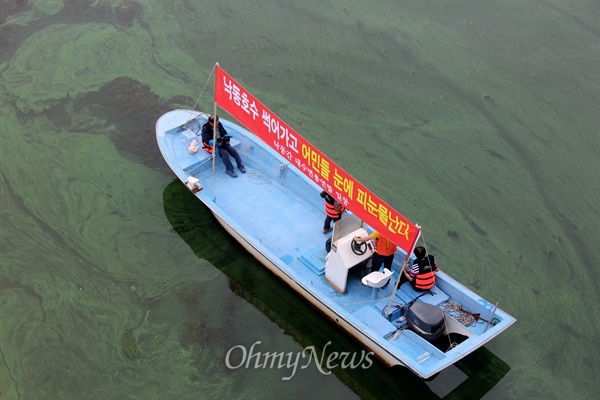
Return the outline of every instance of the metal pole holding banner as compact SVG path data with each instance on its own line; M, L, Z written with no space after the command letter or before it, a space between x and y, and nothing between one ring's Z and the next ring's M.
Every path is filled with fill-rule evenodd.
M217 74L215 74L214 96L213 121L213 134L212 157L212 171L214 174L215 170L216 158L217 146L216 148L217 140L216 141L218 125L217 118L217 104L216 100L217 94ZM216 66L219 66L219 63L217 61Z
M394 288L390 297L387 308L385 310L385 316L387 319L390 314L390 310L392 303L395 299L395 295L399 287L399 283L401 279L404 272L404 267L408 262L421 235L421 228L418 224L419 231L415 240L409 252L407 252L406 256L401 265L398 277L394 286Z

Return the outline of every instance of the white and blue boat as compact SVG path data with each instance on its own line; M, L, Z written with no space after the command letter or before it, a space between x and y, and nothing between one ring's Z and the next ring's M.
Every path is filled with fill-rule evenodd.
M316 149L216 65L215 108L210 114L218 114L217 105L240 122L219 119L231 137L230 143L241 155L247 171L234 179L226 174L222 161L202 148L200 132L210 113L179 109L167 112L156 123L156 136L163 157L176 175L212 213L223 227L244 247L273 273L388 365L401 365L423 378L429 378L480 348L517 321L498 307L459 283L441 270L437 272L435 286L427 292L416 292L408 282L398 287L398 275L404 263L410 261L412 250L420 237L420 228L395 211ZM352 240L354 236L366 236L376 229L399 246L391 270L361 275L373 254L373 245L360 246ZM347 207L349 211L335 224L330 235L323 234L324 204L319 194L323 189ZM193 139L200 145L198 151L189 151Z

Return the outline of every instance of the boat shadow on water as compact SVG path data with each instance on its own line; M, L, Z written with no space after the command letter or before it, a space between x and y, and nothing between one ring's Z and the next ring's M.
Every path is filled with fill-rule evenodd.
M328 319L266 269L221 227L211 212L178 179L168 184L163 193L163 203L165 214L175 233L179 235L198 257L206 260L226 275L231 292L249 303L274 323L302 347L314 346L319 355L325 358L333 352L361 353L364 349L359 343ZM369 369L336 367L330 371L361 398L424 398L481 398L493 388L511 369L508 365L485 348L481 348L428 380L421 379L406 368L400 367L389 367L375 358ZM216 252L212 243L204 239L209 236L219 239L229 252L228 257L224 257L222 251ZM235 254L236 259L232 260L231 253Z

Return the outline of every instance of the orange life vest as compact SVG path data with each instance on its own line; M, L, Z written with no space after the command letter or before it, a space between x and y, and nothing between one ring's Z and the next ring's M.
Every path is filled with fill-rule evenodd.
M339 211L336 210L334 204L330 204L329 202L325 201L325 209L328 216L335 219L340 218L341 216L345 211L345 207L340 203L338 203L340 208Z
M213 153L213 146L205 142L202 142L202 148L206 151L211 154Z
M436 271L432 271L428 266L429 271L422 273L418 274L415 278L415 288L421 290L428 290L433 287L435 283Z
M376 241L376 250L375 248L376 253L382 256L389 256L395 254L396 250L396 245L394 244L386 238L382 236L380 236Z

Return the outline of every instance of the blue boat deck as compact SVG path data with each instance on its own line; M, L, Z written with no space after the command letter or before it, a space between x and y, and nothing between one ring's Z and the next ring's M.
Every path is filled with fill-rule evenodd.
M300 256L308 249L314 248L319 244L324 244L327 237L320 232L324 217L295 196L290 196L290 191L278 183L277 179L269 178L267 174L254 168L251 160L245 160L247 173L243 174L237 171L238 178L234 179L225 175L222 163L219 159L218 171L206 177L203 181L205 187L210 188L211 199L235 221L242 221L247 222L241 227L251 236L266 246L278 257L284 260L291 260Z
M203 195L224 210L233 221L247 221L241 228L248 234L264 245L275 255L291 268L303 282L309 283L322 293L336 299L343 298L345 302L371 300L370 296L371 290L363 285L357 275L351 273L346 294L338 294L323 278L327 253L325 249L325 243L329 236L322 233L322 227L325 216L324 207L317 208L291 193L289 189L281 184L279 178L270 178L268 173L254 168L252 159L244 160L248 173L242 174L237 171L238 178L234 179L225 175L221 161L217 162L218 170L214 173L206 173L202 183L207 189ZM321 203L323 200L315 193Z

